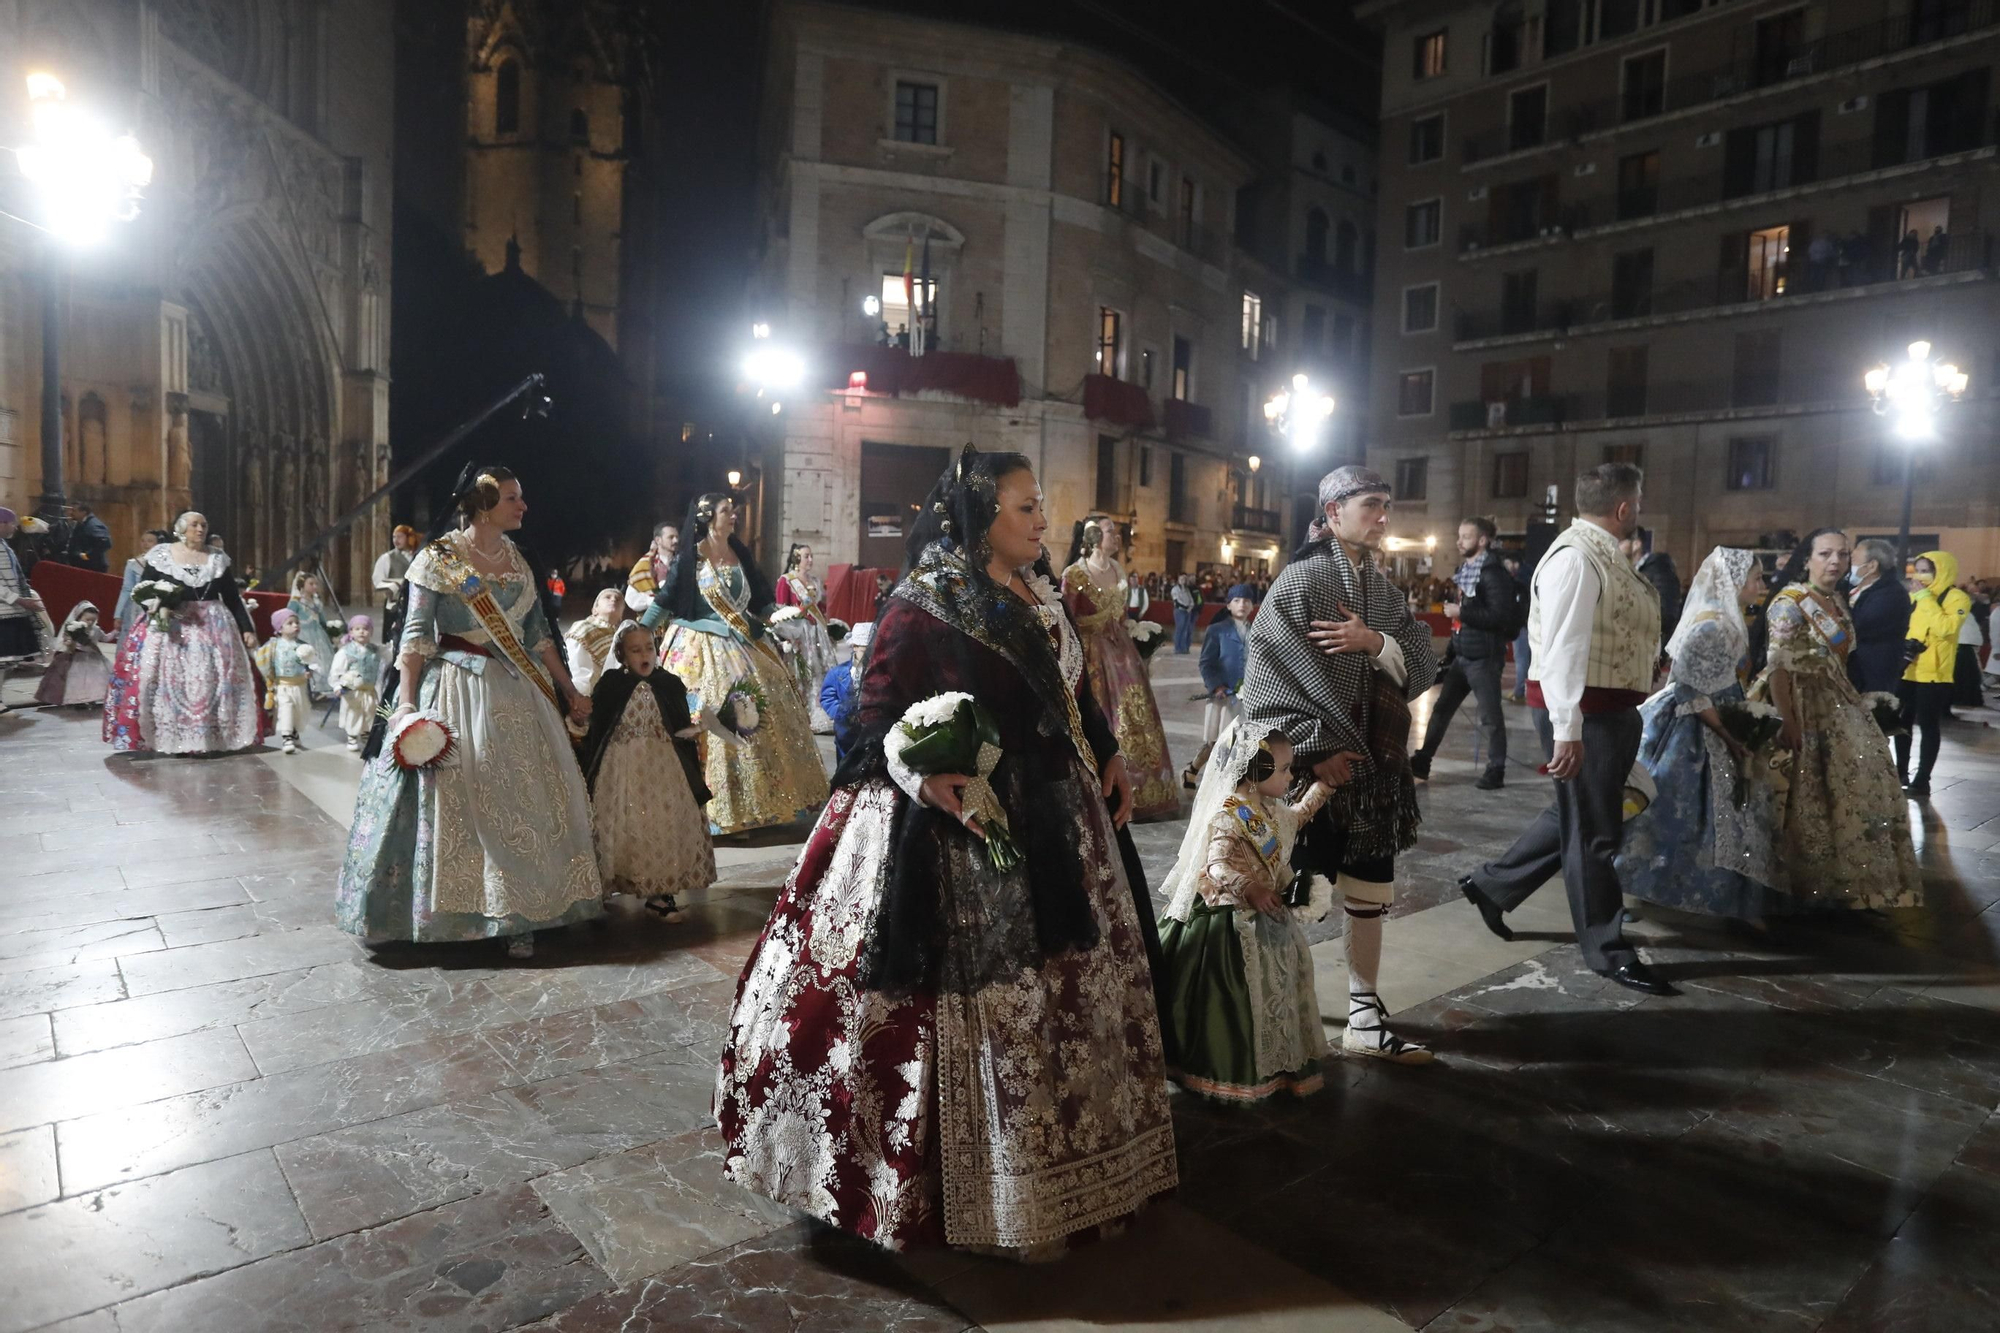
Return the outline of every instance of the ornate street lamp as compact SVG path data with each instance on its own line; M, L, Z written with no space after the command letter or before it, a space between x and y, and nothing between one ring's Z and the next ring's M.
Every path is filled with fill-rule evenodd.
M71 102L60 78L40 71L26 78L33 141L13 149L24 178L35 187L43 219L41 227L50 239L43 288L43 368L41 424L43 516L58 525L64 517L64 500L56 246L84 247L105 239L114 224L136 218L142 192L152 179L153 164L131 134L114 134L106 121Z
M1289 390L1274 395L1264 406L1264 415L1274 432L1289 441L1295 454L1308 452L1316 443L1322 428L1336 407L1333 395L1316 392L1305 373L1298 373L1292 377Z
M1864 374L1864 385L1872 399L1873 411L1879 416L1890 418L1892 431L1904 444L1904 485L1898 544L1899 572L1907 567L1914 488L1914 463L1917 444L1936 437L1938 415L1945 406L1964 397L1970 377L1953 363L1936 361L1931 357L1932 343L1920 340L1908 344L1907 357L1893 366L1881 363Z

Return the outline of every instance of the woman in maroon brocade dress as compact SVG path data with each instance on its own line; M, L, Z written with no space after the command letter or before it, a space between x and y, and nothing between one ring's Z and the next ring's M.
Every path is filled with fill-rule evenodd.
M935 487L911 540L912 568L880 614L856 713L859 739L835 778L835 790L741 977L716 1097L731 1179L891 1248L932 1242L1036 1255L1127 1215L1177 1181L1160 1033L1148 958L1152 911L1135 896L1118 834L1133 805L1124 763L1084 680L1081 646L1045 563L1040 493L1025 457L968 451ZM884 751L883 738L913 703L946 691L970 692L998 721L1004 755L990 779L1026 860L999 873L958 817L962 777L915 775Z

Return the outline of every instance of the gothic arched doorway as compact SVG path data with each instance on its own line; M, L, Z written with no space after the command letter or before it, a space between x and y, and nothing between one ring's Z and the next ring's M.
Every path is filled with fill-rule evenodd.
M183 423L170 422L169 489L187 491L190 504L208 515L213 529L223 534L238 567L270 568L330 522L336 497L346 498L336 474L333 364L315 296L282 250L282 240L253 219L222 228L219 238L191 258L183 270L182 298L189 312L185 456L177 461L173 434ZM339 570L343 562L329 552L326 566Z

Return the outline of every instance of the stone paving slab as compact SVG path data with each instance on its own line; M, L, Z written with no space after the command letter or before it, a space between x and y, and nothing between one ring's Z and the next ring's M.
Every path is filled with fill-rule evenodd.
M0 1254L0 1328L62 1333L363 1328L582 1331L645 1328L1035 1330L1130 1326L1211 1330L1989 1329L2000 1260L2000 834L2000 730L1951 728L1930 807L1911 807L1929 905L1877 917L1792 924L1766 938L1649 910L1633 932L1684 995L1664 1000L1617 989L1580 967L1558 885L1515 913L1516 941L1496 941L1455 891L1455 877L1495 853L1546 801L1525 712L1511 707L1508 787L1475 793L1470 718L1457 722L1422 793L1428 824L1402 864L1381 974L1399 1029L1441 1051L1424 1070L1335 1059L1319 1097L1248 1109L1174 1099L1183 1188L1118 1239L1034 1273L949 1253L896 1261L724 1184L708 1106L733 983L805 830L791 827L721 851L724 878L674 927L618 899L602 921L550 936L525 967L484 946L366 950L329 924L332 869L344 840L339 738L313 735L310 770L274 753L199 760L113 758L78 714L0 717L0 847L37 870L0 888ZM1153 667L1177 765L1198 743L1193 661L1161 655ZM1329 1036L1344 1022L1345 965L1339 915L1309 929ZM1134 829L1156 885L1178 851L1183 822Z

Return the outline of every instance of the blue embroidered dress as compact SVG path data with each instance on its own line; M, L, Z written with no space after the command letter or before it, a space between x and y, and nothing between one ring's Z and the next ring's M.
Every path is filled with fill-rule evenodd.
M506 660L448 566L469 567L469 538L454 532L421 553L409 569L410 601L399 650L427 658L419 694L420 709L440 718L456 738L453 750L435 769L405 770L386 751L365 767L337 893L336 922L367 941L445 942L518 935L598 916L602 908L588 796L561 717L537 686ZM528 566L510 542L512 573L480 577L537 671L540 645L549 637ZM453 641L489 648L491 656L452 645Z
M1628 823L1616 866L1626 894L1672 909L1744 920L1797 909L1798 904L1784 891L1787 882L1778 848L1783 819L1783 796L1765 774L1752 773L1742 784L1743 805L1736 805L1737 766L1729 750L1697 716L1704 708L1742 703L1746 693L1739 679L1737 646L1724 624L1708 619L1690 627L1671 666L1669 681L1642 709L1645 725L1639 758L1655 781L1656 795L1651 805Z

